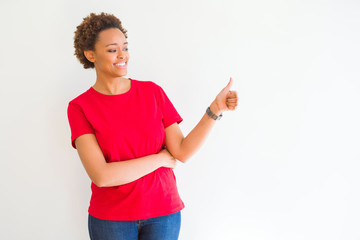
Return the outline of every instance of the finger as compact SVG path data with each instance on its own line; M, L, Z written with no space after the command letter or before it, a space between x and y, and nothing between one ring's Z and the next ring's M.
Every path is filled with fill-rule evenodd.
M228 100L237 100L239 99L235 96L233 97L229 97L229 96L225 99Z
M230 77L230 79L227 85L224 89L226 91L230 91L231 88L233 83L232 77Z
M229 106L228 109L232 111L235 110L237 106Z
M227 101L225 102L230 103L234 103L238 102L238 99L236 98L230 98L232 99L227 99Z
M226 102L226 105L229 106L234 106L238 105L238 104L237 100L236 102Z
M232 97L231 95L229 98L229 95L226 99L227 101L231 101L229 100L233 101L237 101L239 99L235 96Z
M234 98L232 97L237 97L237 92L235 91L229 91L228 95L226 96L230 97Z
M227 104L227 107L230 108L235 107L239 104L234 103L236 104Z

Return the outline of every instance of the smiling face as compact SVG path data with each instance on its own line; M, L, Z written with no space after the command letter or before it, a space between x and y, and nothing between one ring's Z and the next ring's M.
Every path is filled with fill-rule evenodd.
M85 56L89 61L94 63L96 70L98 76L110 77L113 78L122 77L127 75L127 65L129 60L128 45L125 35L117 28L112 28L101 31L98 36L97 41L95 44L95 50L84 51Z

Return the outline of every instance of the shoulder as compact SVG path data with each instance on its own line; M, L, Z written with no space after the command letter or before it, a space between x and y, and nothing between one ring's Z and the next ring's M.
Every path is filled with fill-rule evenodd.
M161 94L163 93L163 89L156 83L152 81L146 81L130 79L136 84L136 88L142 90L140 91L145 91L145 92L154 94L156 95Z
M147 88L152 88L156 89L161 87L154 82L152 81L147 81L139 80L131 79L138 87Z
M84 101L85 103L88 98L90 93L91 88L89 88L89 89L82 93L77 96L71 100L69 102L68 106L74 105L81 106Z

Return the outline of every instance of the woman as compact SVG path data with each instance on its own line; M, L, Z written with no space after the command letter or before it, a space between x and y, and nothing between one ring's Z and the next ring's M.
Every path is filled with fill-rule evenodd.
M154 239L158 240L169 239L178 239L180 229L181 213L184 205L177 191L175 176L173 172L177 160L184 162L197 150L214 124L223 111L234 110L237 105L237 93L230 90L232 81L219 93L195 128L185 138L178 126L182 119L161 87L152 82L126 78L129 56L126 30L122 26L120 20L113 15L102 13L98 15L90 13L77 28L74 39L75 55L85 68L95 68L97 77L94 85L70 102L68 108L68 117L71 129L72 146L76 148L83 165L92 182L91 186L92 194L89 209L88 227L91 239Z

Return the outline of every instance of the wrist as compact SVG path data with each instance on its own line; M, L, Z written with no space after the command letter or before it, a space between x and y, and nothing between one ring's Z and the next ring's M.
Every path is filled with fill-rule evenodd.
M211 106L209 106L206 110L206 114L211 118L215 120L220 120L222 118L222 114L220 110L219 109L216 104L211 104ZM213 111L211 108L211 107L214 109Z
M210 106L210 110L215 114L218 116L222 113L222 112L218 106L215 101L213 101Z
M160 166L158 167L164 167L168 164L167 163L169 157L169 153L170 154L167 149L163 148L165 149L163 149L157 154L158 158L158 162Z

